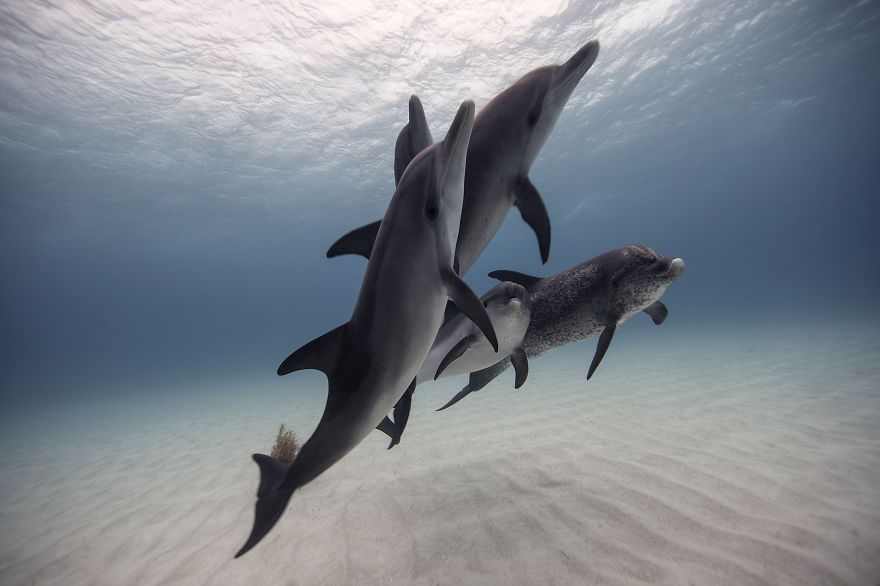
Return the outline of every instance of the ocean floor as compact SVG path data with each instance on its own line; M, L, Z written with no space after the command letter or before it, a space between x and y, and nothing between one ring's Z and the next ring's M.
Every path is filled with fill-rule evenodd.
M584 380L596 340L564 348L533 362L527 386L514 392L512 371L443 413L433 412L464 385L461 377L420 386L403 444L386 452L387 439L377 431L331 470L295 494L286 513L269 536L242 559L232 559L251 528L258 471L249 454L270 449L278 424L286 422L305 439L321 417L325 381L319 373L297 373L265 387L227 389L77 406L68 412L55 405L4 428L0 466L0 582L4 584L609 584L879 584L880 578L880 329L875 325L774 325L686 328L670 320L660 328L623 325L594 379Z

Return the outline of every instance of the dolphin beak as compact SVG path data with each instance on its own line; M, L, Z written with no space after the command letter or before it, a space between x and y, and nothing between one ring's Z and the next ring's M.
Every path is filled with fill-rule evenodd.
M685 262L680 258L676 258L670 262L670 266L668 272L674 276L678 276L682 274L685 270Z
M564 93L569 96L571 92L594 63L598 55L599 49L599 41L594 39L589 42L579 50L565 63L559 67L558 73L561 80L552 91L551 99L556 99L557 95Z

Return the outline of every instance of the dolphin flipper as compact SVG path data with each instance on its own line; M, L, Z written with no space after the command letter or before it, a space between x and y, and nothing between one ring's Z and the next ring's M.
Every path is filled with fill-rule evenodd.
M665 320L668 314L668 310L662 302L658 300L645 309L643 311L651 317L655 325L661 325Z
M346 328L347 323L330 331L306 344L288 356L278 368L277 375L282 376L295 371L311 369L320 370L329 376L338 347Z
M528 290L532 289L542 278L529 275L515 271L503 270L497 270L489 273L488 276L501 281L509 281L520 285L524 287Z
M517 181L514 188L515 204L519 209L523 219L533 230L537 236L542 263L546 263L549 257L551 234L551 227L549 217L540 194L527 176L522 176Z
M450 268L442 271L442 278L450 297L462 313L478 326L493 348L497 353L498 349L497 337L490 319L484 307L479 299L466 283Z
M403 432L407 424L411 408L412 396L417 384L417 380L415 377L405 392L394 406L394 426L393 435L389 434L392 439L387 449L390 449L399 443Z
M446 355L441 362L434 376L435 381L447 367L454 361L464 354L477 339L476 335L471 334L461 339Z
M326 258L331 258L342 255L349 254L357 254L369 259L371 254L372 248L379 230L381 223L381 219L349 232L333 243L326 253Z
M525 352L522 347L517 348L511 353L510 358L515 370L515 389L519 389L526 381L528 374L528 360Z
M596 351L588 372L587 379L588 381L594 373L599 364L603 358L609 346L615 332L617 323L615 319L608 324L602 332L599 339Z

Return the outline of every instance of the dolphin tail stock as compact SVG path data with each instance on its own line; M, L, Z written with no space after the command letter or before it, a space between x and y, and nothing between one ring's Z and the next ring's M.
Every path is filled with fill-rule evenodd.
M326 253L326 258L332 258L343 255L350 254L359 255L369 259L371 254L373 245L377 236L382 220L379 220L350 231L333 243Z
M527 176L520 176L514 186L515 205L520 211L522 218L534 231L538 240L540 255L544 265L549 258L551 235L551 225L545 205L538 191Z
M489 273L488 276L501 281L509 281L522 286L528 290L531 290L542 278L529 275L515 271L505 270L497 270Z
M658 300L645 309L643 311L650 316L655 325L661 325L665 320L668 315L668 310L662 302Z
M497 337L490 319L484 307L479 299L466 283L450 268L441 273L449 296L461 312L476 324L497 353L498 345Z
M603 330L599 338L596 351L588 372L587 379L589 381L602 360L610 344L616 329L617 324L616 320L611 320Z
M295 489L294 487L289 488L283 483L291 466L264 454L254 454L253 459L258 464L260 471L260 484L258 489L254 523L252 530L247 540L234 557L238 558L245 554L264 538L274 526L283 513Z

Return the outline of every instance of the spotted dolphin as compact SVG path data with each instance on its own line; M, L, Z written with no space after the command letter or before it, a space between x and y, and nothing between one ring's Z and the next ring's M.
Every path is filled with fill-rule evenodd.
M545 264L549 256L551 233L550 223L543 200L528 176L531 167L554 127L573 90L595 61L599 48L598 40L591 40L563 64L546 66L531 71L495 97L477 115L467 157L464 204L455 255L455 259L459 274L464 275L474 263L497 232L511 207L515 205L537 236L541 258ZM344 254L359 254L369 258L373 240L381 222L374 222L348 233L331 246L327 253L328 258ZM413 129L413 111L411 106L409 127ZM422 110L420 125L425 117Z
M253 455L261 473L252 531L236 558L250 550L271 530L283 513L294 491L316 478L362 441L414 382L440 326L448 296L464 314L475 321L494 348L498 342L487 313L477 297L453 270L453 254L460 221L467 147L473 126L475 106L472 101L463 102L444 140L420 152L405 169L382 222L350 321L301 347L285 359L277 369L280 376L302 369L321 369L328 377L328 397L320 423L290 465L262 454Z
M491 277L520 284L528 290L532 306L531 320L523 342L524 351L530 360L554 348L599 335L598 345L587 373L588 380L592 377L608 349L618 325L640 311L647 313L658 326L668 315L667 307L659 300L669 285L684 273L685 264L682 259L664 257L645 245L632 245L609 251L567 270L546 278L536 277L513 271L501 270L490 273ZM448 407L470 393L481 389L511 365L510 359L505 358L489 368L471 373L468 384L444 408Z
M520 285L509 282L498 283L480 298L498 337L498 350L494 349L479 329L463 315L454 310L449 312L417 376L417 384L443 377L464 374L486 368L498 362L500 358L509 357L516 371L515 389L521 387L528 375L528 362L523 346L523 339L530 321L531 305L526 289ZM387 416L377 428L391 438L389 449L398 444L408 421L413 389L404 395L394 409L394 422Z

